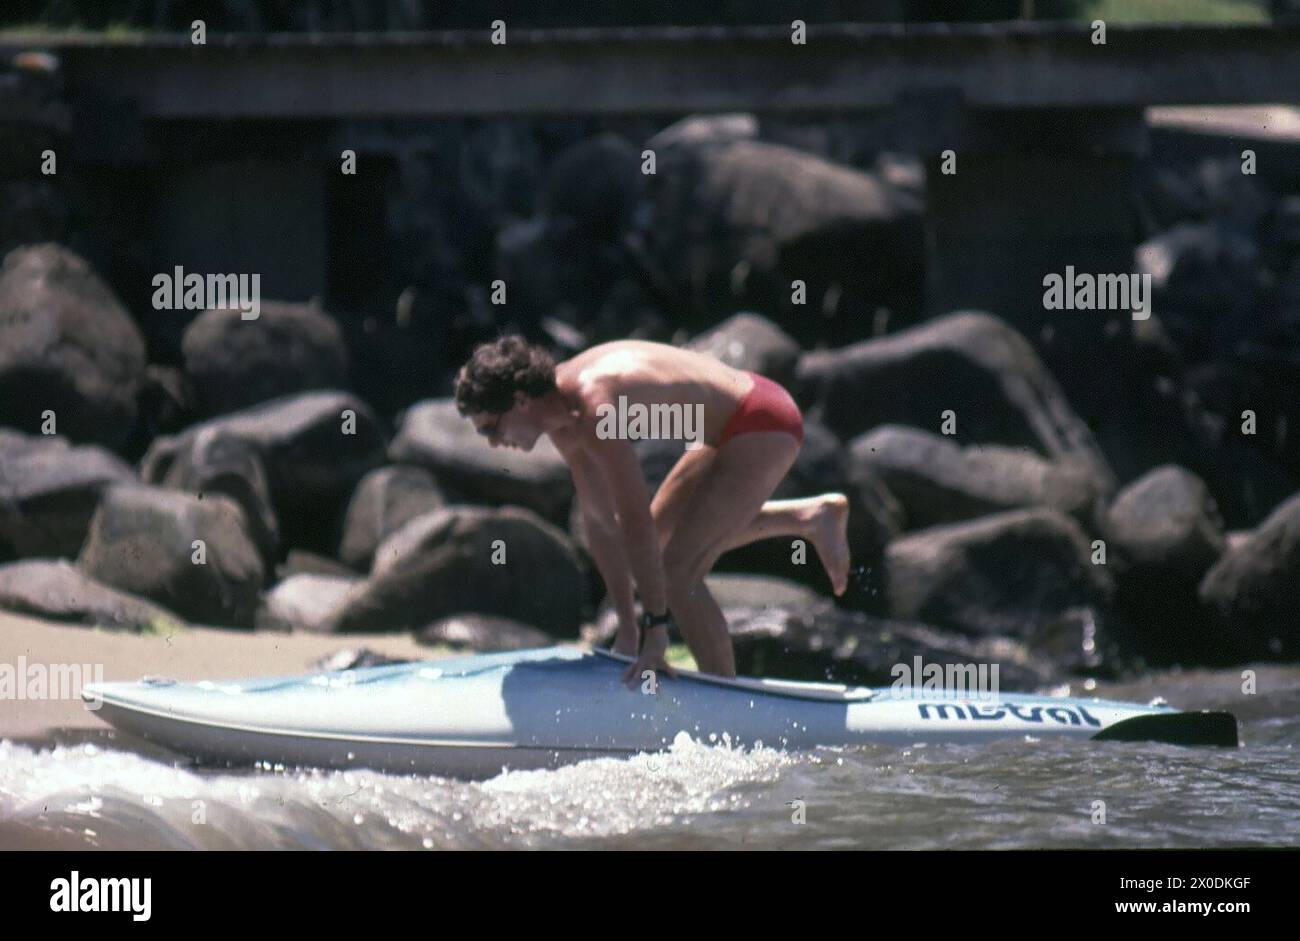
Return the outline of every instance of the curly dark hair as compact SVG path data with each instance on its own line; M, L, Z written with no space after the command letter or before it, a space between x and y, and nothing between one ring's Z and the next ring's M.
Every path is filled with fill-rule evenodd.
M469 360L460 370L455 380L454 397L461 415L483 412L500 414L512 409L515 391L520 391L535 399L556 389L554 360L543 347L531 345L518 335L509 335L476 347Z

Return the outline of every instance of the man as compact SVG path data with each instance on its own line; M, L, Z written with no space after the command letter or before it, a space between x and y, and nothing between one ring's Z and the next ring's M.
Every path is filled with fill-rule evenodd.
M724 616L703 580L722 552L763 538L786 536L805 539L815 547L837 595L845 590L850 565L846 534L848 503L843 493L780 501L767 500L795 460L804 437L800 412L786 391L766 378L732 368L705 354L644 341L619 341L598 345L556 366L546 351L512 335L478 347L454 383L458 408L493 445L529 450L546 433L571 469L591 553L604 580L619 620L614 650L636 657L623 678L633 684L645 669L673 672L664 661L671 612L702 671L728 677L735 676L734 654ZM653 412L682 416L684 452L651 500L625 416ZM634 614L634 584L645 611L639 623Z

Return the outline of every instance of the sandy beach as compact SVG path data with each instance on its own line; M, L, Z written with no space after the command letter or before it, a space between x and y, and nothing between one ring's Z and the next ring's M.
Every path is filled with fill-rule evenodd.
M167 676L180 680L219 679L306 672L314 662L342 650L364 648L392 657L429 659L440 651L417 644L409 634L350 636L241 632L190 626L168 634L139 635L75 626L0 612L0 662L18 668L20 656L31 665L83 664L83 673L106 681L139 679L143 675ZM78 699L0 700L0 738L35 744L55 741L70 733L107 730Z

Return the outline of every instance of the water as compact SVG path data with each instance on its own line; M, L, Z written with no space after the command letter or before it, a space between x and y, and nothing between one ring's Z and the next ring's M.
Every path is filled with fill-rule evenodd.
M876 746L795 754L696 743L681 735L667 754L588 761L553 771L516 771L481 782L351 771L265 769L242 771L193 770L164 757L121 750L103 733L97 740L42 748L0 742L0 847L136 849L208 848L385 849L586 848L887 848L910 849L1300 846L1300 668L1260 668L1258 695L1240 695L1240 671L1155 675L1139 683L1088 690L1087 695L1142 700L1158 695L1183 708L1228 708L1242 720L1240 749L1189 749L1156 744L1004 741L986 745Z

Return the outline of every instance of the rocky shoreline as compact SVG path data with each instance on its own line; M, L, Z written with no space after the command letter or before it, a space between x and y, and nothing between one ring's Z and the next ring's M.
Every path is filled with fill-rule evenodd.
M563 356L618 333L687 344L787 385L806 412L806 444L777 498L841 490L850 496L854 583L836 602L814 557L777 540L727 554L718 584L733 626L742 672L887 683L891 664L914 657L1001 662L1006 689L1086 674L1115 677L1166 664L1217 666L1300 657L1300 462L1291 426L1300 351L1298 196L1271 201L1211 167L1147 182L1153 229L1136 262L1156 277L1155 315L1145 321L1076 312L1104 355L1088 365L1091 386L1064 385L1046 364L1043 337L1016 330L1017 317L962 310L927 319L907 305L919 292L920 184L903 171L853 168L759 137L755 121L732 116L679 122L649 139L661 162L650 185L628 176L638 149L606 136L575 146L552 165L538 215L499 228L493 262L513 297L479 333L519 328ZM359 396L349 332L320 304L265 302L256 321L224 308L197 312L181 330L178 362L157 357L182 311L130 310L87 261L65 244L38 241L11 248L0 272L0 610L133 633L186 622L229 628L232 648L251 632L398 634L480 650L610 634L563 461L544 441L530 454L491 450L444 396L393 391L401 407L383 410ZM632 291L636 307L656 308L645 284L667 285L692 302L677 318L661 306L649 319L566 305L566 293L592 284L591 257L614 265L604 299ZM652 487L681 453L681 443L648 441L639 445ZM813 308L836 314L831 332L788 296L788 272L808 269ZM1273 280L1249 297L1272 313L1242 326L1240 279L1257 282L1265 270ZM1240 375L1250 355L1280 371L1267 398L1253 399L1262 372ZM430 365L424 387L445 390L449 374ZM1240 264L1235 268L1214 261L1235 245ZM761 314L735 301L769 298ZM873 321L867 301L893 304ZM851 341L845 311L860 314ZM1239 301L1228 314L1213 299Z

